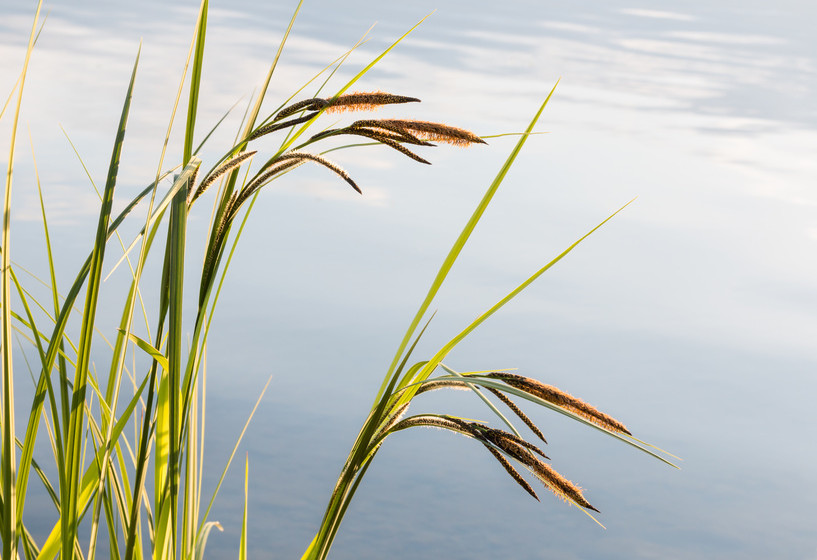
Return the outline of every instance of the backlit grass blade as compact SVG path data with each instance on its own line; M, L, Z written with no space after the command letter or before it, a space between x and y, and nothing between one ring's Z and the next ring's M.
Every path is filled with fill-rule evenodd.
M345 84L335 93L335 97L339 97L363 76L367 73L395 47L409 35L427 19L432 14L428 14L419 21L384 50ZM292 145L324 111L322 108L314 117L305 123L291 135L287 141L282 146L278 151L281 153Z
M199 535L196 540L200 540L204 531L206 526L206 522L217 495L225 478L234 457L250 423L268 388L273 377L270 377L260 393L257 400L248 417L239 435L217 483L207 507L202 517L202 526L199 531Z
M157 438L157 456L167 454L167 483L163 482L162 486L168 485L168 494L162 494L161 506L157 511L158 520L168 519L169 525L157 525L157 550L165 550L164 537L170 536L168 545L171 551L171 559L175 557L177 544L176 540L177 508L181 459L181 431L182 417L186 415L186 408L179 408L182 401L181 390L183 342L182 344L184 259L185 253L188 205L187 197L191 184L176 193L172 203L168 233L169 307L168 357L167 382L167 409L168 427L167 450L159 449L159 442ZM160 398L159 405L161 409L164 405ZM166 517L164 510L169 507Z
M512 394L559 413L587 426L596 429L629 445L675 468L680 468L673 463L650 449L639 440L627 435L614 432L596 424L566 409L530 394L491 379L478 376L468 376L469 380L478 385L496 389L508 394ZM433 379L448 380L462 380L457 376L440 376Z
M462 379L465 385L475 393L492 412L497 415L500 419L511 431L515 435L521 438L522 436L510 421L481 391L467 380L464 376L442 363L438 365L451 375L458 378Z
M94 457L90 464L88 469L84 474L79 488L77 501L80 511L85 511L93 495L99 480L100 472L98 468L100 458ZM137 389L127 406L122 412L113 429L109 441L116 441L130 421L143 393L148 385L149 377L145 378ZM51 560L59 551L62 534L62 526L59 520L52 530L42 548L39 558L43 560Z
M450 250L432 283L423 302L414 317L401 342L385 377L378 395L377 400L383 397L383 393L411 337L428 309L469 238L518 155L539 119L544 109L551 98L558 83L557 83L547 96L530 122L525 132L519 139L460 234Z
M185 164L189 161L192 154L192 149L196 122L198 101L201 82L201 75L203 60L207 25L208 9L208 0L202 0L200 7L197 24L195 51L193 66L191 73L187 118L184 143L183 162Z
M218 531L223 532L223 528L220 523L213 521L205 524L201 533L201 535L197 543L195 551L194 560L204 560L205 556L204 555L207 541L210 533L214 528L220 530Z
M49 402L52 414L52 422L54 426L52 447L55 451L55 458L60 476L64 463L62 435L60 425L59 409L57 405L55 392L51 383L50 376L46 376ZM42 340L29 305L27 296L12 269L10 272L11 278L17 288L18 296L24 308L39 356L41 365L45 363L45 353ZM29 476L29 468L19 470L16 481L17 517L17 526L21 526L27 492ZM26 439L21 447L21 466L31 464L36 471L37 467L33 460L34 446L34 439Z
M76 370L73 387L71 416L66 439L66 486L61 488L62 520L62 553L64 558L71 557L78 528L79 514L77 502L80 478L81 445L85 414L84 403L97 305L101 280L101 275L114 192L129 113L139 58L137 54L118 127L99 216L97 231L92 256L82 320Z
M570 246L523 282L497 303L483 313L462 331L441 348L429 361L427 365L419 372L414 380L404 379L406 384L415 380L424 381L452 349L488 318L510 301L586 239L610 220L617 214L633 202L633 199L620 208L572 244ZM408 402L415 392L411 391L401 396L401 402Z
M244 507L243 514L240 537L238 560L247 560L247 532L248 512L249 462L248 455L245 459L244 488Z
M161 220L164 212L170 204L177 192L186 185L190 176L198 170L201 162L199 159L194 157L191 160L162 199L152 212L148 216L146 226L142 228L128 247L124 250L123 254L109 272L105 278L106 281L128 257L133 250L143 238L145 232ZM152 186L148 188L152 191L154 187Z
M299 0L280 43L274 59L262 86L246 120L245 128L242 139L247 138L255 126L265 96L283 50L304 0ZM221 254L214 245L218 242L217 230L223 219L227 203L234 192L238 174L238 169L231 171L224 183L224 188L220 190L220 195L215 204L214 216L212 222L212 230L208 242L205 254ZM202 307L205 305L205 294L209 293L212 287L212 280L213 276L209 271L204 271L198 297ZM239 152L246 144L245 140L231 150L231 154Z
M162 353L151 344L143 339L132 333L128 333L129 339L137 345L141 349L151 356L151 358L157 361L163 370L167 371L169 368L168 360Z
M29 133L32 151L32 155L40 205L42 223L48 263L55 317L60 313L59 295L52 249L45 206L34 149L33 142ZM61 414L63 423L67 423L69 416L68 377L68 370L63 354L65 350L61 339L60 347L63 351L58 357L58 371L60 378L60 402L62 406ZM58 462L59 468L62 473L62 457ZM46 360L42 366L46 372Z
M0 532L3 542L3 558L10 559L17 557L18 539L18 522L16 488L17 477L13 371L12 364L11 276L11 228L11 202L13 169L15 156L16 138L25 80L34 44L36 29L42 2L38 3L19 80L18 93L13 120L6 176L3 213L2 250L2 271L0 275L2 294L0 301L2 308L2 339L0 352L2 352L2 458L0 468L3 504L1 509Z
M90 254L83 264L63 302L50 339L45 359L45 363L36 387L34 401L27 426L25 440L31 443L31 450L35 441L48 384L48 377L57 357L62 360L64 356L62 348L63 335L73 306L90 271L92 256ZM109 226L107 237L111 236L132 210L146 195L152 191L155 185L150 185L134 198ZM25 453L21 456L19 472L27 472L31 462L31 456ZM67 390L68 384L67 379L60 383L61 389ZM62 364L59 371L64 371ZM60 472L61 477L66 473ZM68 417L66 412L66 425ZM65 402L69 401L66 396Z

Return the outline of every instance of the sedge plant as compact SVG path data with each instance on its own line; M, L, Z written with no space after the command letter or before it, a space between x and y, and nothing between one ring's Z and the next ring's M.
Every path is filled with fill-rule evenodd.
M43 194L38 181L48 272L45 297L20 282L21 268L12 260L11 199L20 111L28 66L41 26L39 1L22 70L0 118L10 120L11 139L5 184L2 241L2 458L0 462L0 533L3 559L33 558L202 559L210 532L221 527L209 518L213 501L244 433L240 435L210 499L203 492L207 338L232 255L256 197L271 183L305 165L319 165L355 191L363 192L351 175L326 155L346 139L386 147L424 164L422 148L439 143L467 146L485 143L481 137L462 128L411 118L376 119L373 111L384 105L412 105L420 99L389 92L352 90L353 85L411 32L416 25L330 94L321 93L358 43L272 111L264 110L265 96L301 4L297 6L260 91L249 104L234 143L206 166L200 155L218 122L196 146L199 101L209 9L208 0L202 0L184 71L172 109L156 174L145 178L146 187L115 215L113 205L139 61L138 52L116 130L91 249L69 286L58 286ZM380 447L389 436L413 427L438 427L478 441L527 493L538 496L520 468L561 498L585 510L595 510L578 488L552 468L540 446L524 439L489 396L510 409L542 442L545 437L512 399L523 400L549 408L669 462L633 436L624 425L571 395L534 379L502 371L458 372L443 361L452 349L482 323L613 216L607 218L476 319L426 360L411 361L435 296L550 99L550 91L452 247L399 346L367 418L345 462L320 526L303 559L326 558L349 504ZM506 430L443 413L407 415L413 399L429 391L451 389L474 390L506 426ZM122 295L119 325L106 339L99 331L99 303L103 288L103 264L112 262L107 251L114 241L121 243L123 256L111 268L128 271L129 289ZM15 408L13 333L31 345L34 396L30 405ZM201 262L188 262L188 222L208 191L216 191ZM48 535L33 535L24 519L27 501L43 494L53 503L54 521ZM180 106L185 117L179 159L167 164L171 134ZM247 505L249 460L245 464L245 506L238 557L247 558ZM138 235L126 246L118 233L125 220L137 224ZM162 270L154 289L145 276L152 258ZM326 112L350 121L328 127L316 124ZM95 369L100 344L107 344L107 369ZM42 438L53 454L47 462L33 453ZM157 289L156 309L145 308L144 290ZM183 306L186 291L195 290L193 310ZM311 97L303 93L308 86L326 74ZM24 427L15 425L15 414L29 413Z

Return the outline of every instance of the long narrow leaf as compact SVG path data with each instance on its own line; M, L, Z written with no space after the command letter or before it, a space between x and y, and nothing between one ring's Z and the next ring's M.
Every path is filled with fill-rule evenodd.
M489 187L449 252L431 285L426 296L406 332L400 344L387 373L377 398L380 399L386 386L410 339L435 297L462 250L518 155L552 96L558 83L557 83L547 96L530 122L525 132L520 138Z
M195 54L191 77L187 118L187 122L185 133L183 163L187 163L192 155L192 150L197 113L198 100L201 81L201 74L203 62L207 23L208 11L208 0L202 0L199 12L197 24Z
M572 244L570 246L523 282L498 302L483 313L439 350L416 376L415 380L420 381L427 379L430 374L452 349L492 315L516 296L574 249L581 243L625 208L632 203L633 199L617 210ZM413 391L402 395L401 400L406 401L411 399ZM410 382L414 380L404 378L404 382Z
M84 405L94 326L101 279L102 268L114 193L133 91L139 58L137 54L118 127L99 216L97 231L91 262L85 304L82 319L81 331L73 389L71 418L66 439L66 466L67 470L66 487L61 489L62 517L62 551L64 559L70 557L73 553L78 523L77 496L79 488L81 463L81 444L85 409Z
M0 341L2 356L2 464L0 468L3 500L2 515L0 522L0 532L3 542L3 558L11 559L17 557L18 537L18 521L16 487L17 467L16 463L15 434L14 391L12 360L11 281L10 274L11 268L11 202L13 169L15 156L16 138L25 80L34 44L36 31L42 0L38 3L22 69L19 80L18 94L13 121L5 185L3 213L2 248L2 272L0 278L2 293L0 300L2 307L2 341Z

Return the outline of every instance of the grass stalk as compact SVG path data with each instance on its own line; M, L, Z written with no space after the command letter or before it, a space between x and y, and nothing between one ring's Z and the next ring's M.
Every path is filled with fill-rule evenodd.
M26 76L34 44L37 25L42 4L39 0L34 18L22 70L19 77L17 87L18 94L13 119L4 194L2 244L2 270L0 274L2 285L2 294L0 298L2 309L2 391L3 422L2 433L2 465L0 465L0 484L2 488L2 519L0 519L0 533L3 539L3 558L13 558L17 556L19 526L21 522L22 512L18 505L15 416L14 399L14 381L12 351L11 288L11 202L13 170L15 157L16 138Z
M204 440L207 384L207 343L218 302L237 247L261 189L309 161L325 167L361 193L352 175L324 156L329 150L358 147L358 143L320 150L327 138L364 137L426 164L421 151L435 142L465 145L484 143L481 136L460 128L414 119L375 119L365 115L346 126L316 126L325 112L368 112L386 104L417 103L419 99L383 91L347 92L423 21L416 23L326 98L318 95L363 39L296 92L332 68L312 98L294 102L295 93L270 114L262 114L263 102L303 1L298 2L259 93L250 101L235 138L200 176L202 149L225 119L226 113L196 146L209 10L209 0L202 0L153 182L114 217L112 210L140 55L136 55L116 132L91 250L64 297L60 297L43 192L35 166L49 272L45 285L53 302L53 312L16 276L10 254L12 174L16 137L26 73L38 31L39 3L21 73L11 93L17 93L5 190L2 242L2 458L0 466L0 530L3 558L41 558L87 558L189 560L203 559L208 538L221 524L210 519L213 504L267 387L261 391L208 501L202 501L205 472ZM440 289L536 125L555 90L555 85L528 124L450 249L399 344L365 420L350 449L319 526L302 558L320 560L328 556L344 517L379 449L390 435L410 428L436 426L467 436L486 448L508 474L534 498L536 494L520 472L526 472L577 508L595 510L576 486L550 467L540 449L523 438L493 399L508 407L542 441L545 437L512 398L543 406L613 436L668 463L661 451L633 437L623 424L562 391L521 376L489 371L460 373L442 362L456 345L620 211L607 218L471 322L430 357L416 361L413 356L433 316L428 313ZM144 199L150 201L140 230L123 254L109 276L127 259L130 274L113 343L108 343L111 354L106 378L98 378L94 364L107 242ZM440 413L403 417L415 397L430 389L470 388L510 431ZM20 344L29 343L37 357L29 368L36 385L23 440L15 434L12 334L16 329ZM23 514L32 471L53 501L59 517L42 544L24 526ZM205 259L196 265L187 262L188 221L197 209L196 202L219 180L204 246ZM189 87L179 161L166 171L165 159L184 86ZM47 435L57 473L50 481L33 454L42 426ZM142 296L150 257L160 265L155 309L148 313ZM238 553L240 560L248 557L249 456L244 467L244 508ZM146 325L133 325L137 302L141 305ZM198 290L194 306L184 306L191 285ZM169 189L163 190L162 179L180 168ZM278 148L256 147L278 134ZM12 310L12 284L22 310ZM128 375L133 393L126 396ZM69 325L78 324L78 338Z

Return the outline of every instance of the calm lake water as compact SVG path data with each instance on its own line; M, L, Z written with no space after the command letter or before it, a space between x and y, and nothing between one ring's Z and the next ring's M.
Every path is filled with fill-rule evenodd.
M421 17L438 10L358 84L361 90L377 89L419 97L424 103L381 113L442 121L487 135L522 131L558 78L556 93L528 143L440 295L437 315L419 355L429 354L522 280L632 197L638 199L451 354L446 363L461 371L508 367L568 390L620 418L641 438L684 458L680 472L545 411L533 413L548 437L554 467L585 488L607 530L542 491L542 504L529 499L474 442L437 431L403 432L385 445L346 516L332 558L817 559L817 412L817 109L817 4L810 2L483 2L416 0L410 3L305 1L268 96L272 108L356 42L375 21L369 40L329 84L337 88ZM246 416L268 377L273 380L239 454L250 454L251 557L298 558L315 531L338 472L402 335L437 267L516 140L504 136L469 150L441 147L429 151L430 168L373 147L335 153L365 193L362 198L323 169L300 169L260 196L232 265L209 344L208 458L213 485ZM103 184L113 133L140 38L142 53L120 182L122 201L152 178L198 7L192 2L48 2L50 13L29 72L14 195L15 260L39 272L39 209L25 129L31 130L63 275L71 278L91 243L97 198L61 129L71 137L97 183ZM212 1L202 102L203 131L237 101L246 100L263 79L296 2ZM34 4L0 0L0 94L11 90L21 61ZM228 477L212 516L226 527L207 543L210 558L236 557L244 474L239 465ZM432 410L489 419L472 395L431 395L422 405ZM205 163L232 139L240 113L212 139ZM202 203L193 226L203 232L210 214ZM201 252L201 237L192 236L191 257ZM0 148L6 154L8 135L4 118Z

